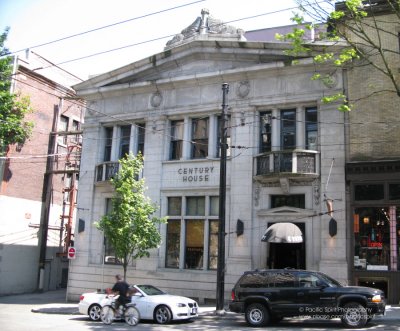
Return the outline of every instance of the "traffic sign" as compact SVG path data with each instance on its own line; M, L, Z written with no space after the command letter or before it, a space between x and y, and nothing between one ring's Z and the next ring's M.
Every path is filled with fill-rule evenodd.
M68 259L75 259L76 257L76 249L73 247L69 247L68 250L68 254L67 252Z

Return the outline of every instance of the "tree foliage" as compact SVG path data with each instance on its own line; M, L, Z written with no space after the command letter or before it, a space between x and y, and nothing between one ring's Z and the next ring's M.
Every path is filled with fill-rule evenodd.
M30 135L33 127L33 123L24 120L26 114L32 111L30 104L30 100L28 96L22 97L19 95L11 92L11 80L13 68L13 58L5 54L9 54L9 52L4 46L5 41L6 41L9 29L7 27L4 32L0 36L0 155L3 154L7 146L17 143L23 144Z
M128 265L134 259L141 258L149 255L149 250L158 247L161 242L161 236L157 228L158 224L166 222L166 218L159 218L152 216L157 208L144 194L145 186L144 179L137 179L143 166L143 159L140 153L134 157L131 153L119 161L120 166L117 175L111 181L114 188L114 194L112 198L112 210L95 223L96 227L104 232L105 237L111 244L115 251L116 258L122 261L125 278Z
M376 87L374 93L390 92L400 98L400 81L398 69L399 62L399 39L397 27L400 23L400 0L347 0L339 2L334 0L296 0L299 6L300 13L296 13L292 20L299 25L291 32L285 35L277 35L278 40L291 41L292 47L288 53L295 56L307 54L313 56L317 68L319 64L329 63L338 68L351 68L365 66L370 66L388 82L383 90ZM306 40L305 36L307 30L326 31L319 33L318 40L326 42L322 52L317 54L313 50L314 41ZM326 97L321 101L328 102L341 100L342 104L339 109L345 111L351 109L351 105L343 93ZM317 71L312 79L329 80L333 73L322 73ZM383 18L382 13L389 15ZM326 29L319 29L322 25Z

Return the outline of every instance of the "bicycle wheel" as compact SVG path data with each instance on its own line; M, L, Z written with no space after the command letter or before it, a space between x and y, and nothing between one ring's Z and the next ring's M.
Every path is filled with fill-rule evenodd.
M132 307L127 307L127 309L125 311L124 317L127 324L131 325L132 326L136 326L139 322L140 318L140 314L137 308L130 306Z
M108 305L105 306L101 308L101 320L103 323L108 325L112 323L115 317L115 312L112 306Z

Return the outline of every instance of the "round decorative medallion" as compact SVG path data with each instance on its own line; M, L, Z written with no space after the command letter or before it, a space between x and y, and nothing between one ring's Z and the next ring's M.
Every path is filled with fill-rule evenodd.
M242 81L238 83L236 91L237 95L241 98L243 98L247 97L250 91L250 83L247 81Z
M151 100L150 102L152 107L156 107L155 108L160 106L162 102L163 99L161 93L157 92L155 93L151 96Z

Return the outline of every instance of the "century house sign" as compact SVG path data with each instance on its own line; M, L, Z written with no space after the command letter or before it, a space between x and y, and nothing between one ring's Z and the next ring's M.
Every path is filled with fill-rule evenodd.
M182 182L208 182L210 178L210 175L214 173L214 168L215 167L212 166L208 167L182 167L177 170L177 172Z

